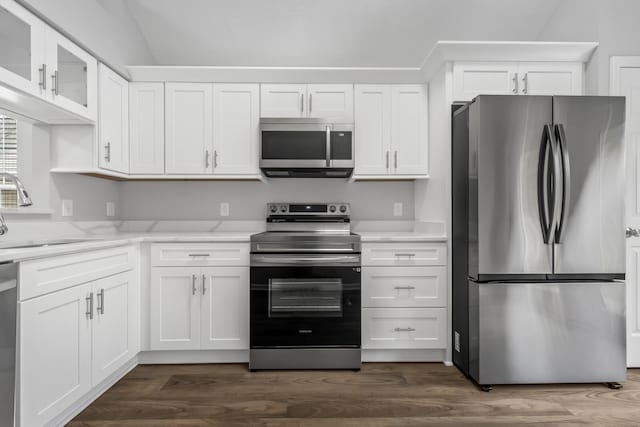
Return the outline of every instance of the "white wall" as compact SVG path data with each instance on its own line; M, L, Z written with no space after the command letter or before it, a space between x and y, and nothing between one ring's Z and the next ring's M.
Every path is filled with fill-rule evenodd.
M266 183L248 182L120 182L119 220L193 220L222 219L219 214L219 202L230 202L230 216L225 219L238 220L264 220L266 212L266 203L279 201L288 202L298 201L303 202L344 201L351 203L352 209L352 218L356 220L381 220L385 219L414 220L414 182L399 182L349 183L340 179L286 179L282 180L272 180ZM393 202L403 202L403 217L393 217Z
M119 186L118 182L86 176L71 174L49 174L50 180L50 198L51 208L55 210L50 220L92 221L117 219L118 213L117 207L119 203ZM73 215L69 217L61 217L61 207L63 198L73 200ZM116 217L106 217L106 202L114 202L116 206Z
M599 41L599 46L587 67L587 94L605 95L609 94L609 62L611 56L620 55L640 55L640 26L638 22L640 15L640 1L634 0L561 0L555 13L539 34L538 39L544 41Z
M124 73L124 65L151 65L155 62L137 25L130 14L125 0L20 0L34 8L52 22L93 51L103 59L111 66Z

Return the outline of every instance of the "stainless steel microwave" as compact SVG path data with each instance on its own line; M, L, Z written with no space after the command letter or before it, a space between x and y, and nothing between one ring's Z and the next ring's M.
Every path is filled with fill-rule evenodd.
M317 119L263 119L260 123L260 168L266 176L287 178L298 177L312 177L343 178L348 177L352 174L354 166L354 149L353 124L339 124Z

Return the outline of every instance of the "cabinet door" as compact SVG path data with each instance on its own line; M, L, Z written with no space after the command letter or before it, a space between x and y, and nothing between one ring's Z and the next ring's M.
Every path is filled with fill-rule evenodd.
M516 94L519 92L517 70L517 63L513 62L456 62L453 67L453 101L469 101L478 95L483 94Z
M424 85L392 85L391 143L392 159L392 170L394 174L405 175L426 175L428 163L427 90Z
M166 174L202 174L211 173L213 169L212 161L213 149L213 130L212 97L213 85L206 83L165 83L166 119Z
M129 95L128 82L103 64L99 64L99 119L98 123L99 135L99 164L101 168L127 173L129 168Z
M91 284L78 286L22 302L19 307L20 319L20 361L19 365L20 385L20 421L22 426L37 426L44 425L88 392L91 386L91 332L90 305L87 299L91 292Z
M105 379L137 354L136 344L137 338L136 329L138 325L135 318L139 315L139 308L135 297L134 286L134 273L126 272L93 282L93 290L95 301L95 309L93 323L92 350L92 384L96 385Z
M63 36L52 29L47 28L45 37L46 41L47 73L49 77L47 84L49 96L54 103L67 110L91 120L95 121L97 116L98 71L96 59Z
M165 166L165 146L164 83L129 83L129 122L130 174L163 174Z
M355 85L355 175L387 175L390 170L391 118L391 85Z
M213 115L214 144L213 165L215 174L258 174L259 111L259 86L255 84L214 84L213 95L214 102Z
M200 349L200 268L176 267L157 267L152 269L150 289L151 298L150 307L150 331L151 335L150 346L153 350Z
M307 88L307 84L261 84L260 111L260 117L271 118L282 118L303 117L307 116L305 105L305 101Z
M337 122L344 122L349 123L353 121L353 108L354 104L353 85L349 84L310 84L307 86L308 100L308 117L319 118L323 118Z
M582 81L583 69L582 63L559 62L555 63L527 62L519 63L518 72L518 76L520 80L519 88L521 94L536 95L583 95L583 85Z
M47 86L45 44L44 34L46 25L12 0L0 0L0 50L0 81L25 92L38 96L45 96Z
M236 349L243 350L249 348L249 269L245 267L211 267L202 269L201 279L202 283L202 319L201 328L202 334L201 343L203 349Z

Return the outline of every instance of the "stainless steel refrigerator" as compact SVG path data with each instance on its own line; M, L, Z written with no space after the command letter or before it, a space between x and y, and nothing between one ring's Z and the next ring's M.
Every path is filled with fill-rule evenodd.
M480 95L468 104L454 106L452 111L453 273L453 357L455 365L480 385L519 383L581 382L621 382L626 378L625 300L624 151L623 142L625 107L624 97Z

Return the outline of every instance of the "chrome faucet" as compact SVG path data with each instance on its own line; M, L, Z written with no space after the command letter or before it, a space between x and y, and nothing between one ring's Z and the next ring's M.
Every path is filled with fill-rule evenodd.
M8 178L14 181L16 187L19 206L32 206L32 201L22 183L18 177L12 174L4 172L0 172L0 177L4 178ZM8 228L5 221L4 217L0 213L0 235L4 235L8 232Z

